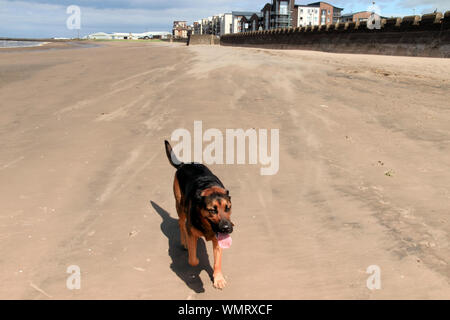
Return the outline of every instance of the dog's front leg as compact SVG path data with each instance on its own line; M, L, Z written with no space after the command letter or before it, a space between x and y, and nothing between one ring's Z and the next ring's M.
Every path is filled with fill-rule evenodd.
M218 241L215 237L212 241L213 241L214 266L214 272L213 276L214 280L214 287L219 288L217 289L222 289L226 286L226 282L221 270L222 252L222 248L219 246Z
M199 261L197 257L197 246L198 236L192 234L188 234L187 236L188 256L189 256L188 261L191 266L197 266L199 263Z

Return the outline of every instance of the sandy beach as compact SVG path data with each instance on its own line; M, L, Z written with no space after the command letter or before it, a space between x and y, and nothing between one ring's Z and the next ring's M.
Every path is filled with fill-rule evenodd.
M0 50L0 271L0 299L398 299L450 299L450 89L450 59L357 55L304 51L286 51L210 46L188 46L167 43L110 42L94 48L55 50ZM277 175L260 176L260 165L211 165L211 169L221 178L233 198L233 246L224 252L223 271L229 285L223 290L214 289L211 282L212 244L199 241L200 266L193 268L187 264L187 254L180 245L172 187L174 170L169 164L162 144L178 127L192 131L196 119L206 128L280 129L280 163ZM67 289L67 268L73 264L81 268L81 290ZM367 289L368 266L377 265L381 271L381 290Z

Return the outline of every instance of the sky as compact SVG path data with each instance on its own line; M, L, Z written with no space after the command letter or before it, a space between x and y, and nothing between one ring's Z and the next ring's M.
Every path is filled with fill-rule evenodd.
M0 37L44 38L57 37L76 37L79 31L67 29L66 22L70 15L66 13L67 7L71 5L78 5L81 10L81 24L79 32L81 37L96 32L133 32L156 31L171 31L173 20L187 20L189 24L196 20L217 14L235 11L259 11L268 0L127 0L16 0L0 0ZM450 0L378 0L375 4L380 7L382 16L402 16L432 12L437 9L442 13L450 9ZM344 8L344 13L364 11L371 5L373 1L357 0L329 0L328 2L338 7ZM296 4L307 4L315 1L296 0Z

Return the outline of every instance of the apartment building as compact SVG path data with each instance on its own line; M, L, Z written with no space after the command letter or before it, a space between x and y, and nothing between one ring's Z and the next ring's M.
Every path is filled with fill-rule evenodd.
M242 32L255 31L263 30L263 23L262 14L261 12L251 13L250 11L248 15L245 15L241 17L240 24L241 24L240 29Z
M294 0L272 0L272 3L268 3L262 8L261 13L260 21L263 30L294 27L312 25L325 25L339 22L343 9L332 5L326 2L317 2L301 5L302 4L297 5Z
M192 27L194 34L212 34L220 36L224 34L284 28L313 25L315 26L336 23L340 21L341 15L343 8L336 7L326 2L318 2L302 5L296 5L294 0L272 0L272 3L266 3L260 11L233 11L229 13L222 14L199 20Z
M174 38L187 38L188 36L189 27L187 25L187 21L174 21L173 24L172 34Z
M203 34L202 33L202 25L201 20L196 20L198 21L194 21L192 27L192 34L199 35Z
M293 25L292 15L295 7L295 0L272 0L272 4L270 18L270 29L285 28L292 27Z
M202 30L202 34L212 34L212 17L207 17L209 18L205 18L201 19Z
M226 13L222 15L220 21L220 31L219 35L221 36L225 34L233 33L233 15L230 13Z
M297 13L293 15L296 19L296 23L295 26L299 27L312 26L318 26L320 21L320 6L318 5L296 5L294 11Z
M251 24L250 20L253 15L259 13L257 12L237 11L233 11L232 14L232 28L233 32L231 33L237 33L242 32L251 31Z
M308 6L315 7L319 7L319 25L336 24L334 23L340 22L340 19L342 14L343 8L336 7L326 2L314 2L316 3L312 3L308 4Z
M221 31L221 18L223 17L223 13L222 15L216 15L212 16L211 25L211 34L216 35L220 35Z

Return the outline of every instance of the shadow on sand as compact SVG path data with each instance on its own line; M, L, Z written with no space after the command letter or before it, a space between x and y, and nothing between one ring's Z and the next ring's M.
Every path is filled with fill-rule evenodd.
M180 235L178 221L178 219L171 218L168 212L163 209L153 201L150 201L151 205L162 218L161 229L163 233L168 239L169 248L168 253L172 260L170 267L186 284L186 285L197 293L201 293L205 291L202 280L199 275L202 270L206 270L212 282L213 276L213 270L210 264L204 240L198 239L197 254L199 261L199 266L193 267L188 264L188 253L180 243Z

